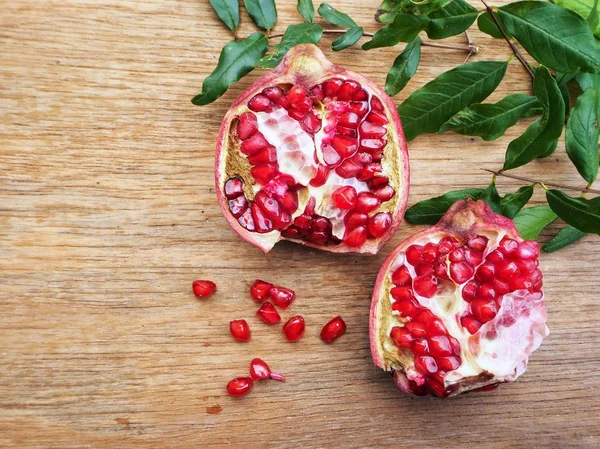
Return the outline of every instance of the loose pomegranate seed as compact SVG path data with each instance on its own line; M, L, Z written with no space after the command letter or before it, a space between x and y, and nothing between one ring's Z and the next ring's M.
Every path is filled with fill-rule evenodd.
M292 290L284 287L278 286L273 286L270 291L271 301L277 306L283 309L285 309L291 305L295 298L295 292Z
M202 298L207 297L211 295L216 291L217 287L215 283L211 281L205 280L195 280L192 284L194 295L198 298Z
M332 194L332 200L335 206L340 209L347 210L351 209L355 206L357 198L357 193L354 187L350 186L345 186L335 190Z
M301 338L304 333L305 329L305 321L303 317L298 315L290 318L283 326L283 331L288 341L293 342L297 341Z
M321 339L326 343L332 343L343 335L346 331L346 325L344 321L340 316L336 316L326 324L322 329L320 335Z
M253 358L250 363L250 375L253 380L259 380L268 379L268 378L281 381L285 381L285 378L282 374L272 373L268 364L261 359L257 358Z
M227 391L230 396L242 396L246 394L251 390L253 385L253 381L251 377L244 377L240 378L235 378L230 381L227 386Z
M264 322L269 325L273 325L279 323L281 320L280 316L274 306L269 302L265 302L256 312L258 317Z
M230 331L232 336L237 340L241 342L246 342L250 340L251 336L250 330L247 321L242 319L243 320L232 320L230 323Z

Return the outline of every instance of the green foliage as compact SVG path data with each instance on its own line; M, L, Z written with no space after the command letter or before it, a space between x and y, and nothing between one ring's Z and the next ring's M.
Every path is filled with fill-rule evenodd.
M314 22L315 11L314 6L312 0L298 0L297 10L304 19L309 22Z
M587 234L572 226L568 225L566 227L562 228L556 236L551 240L542 246L542 250L548 253L553 252L562 248L578 240Z
M388 95L393 96L399 93L406 85L416 72L420 61L421 41L419 37L417 37L407 45L404 50L395 60L386 78L385 90Z
M234 31L238 28L240 20L240 15L239 0L210 0L210 3L213 9L219 18L230 30Z
M318 43L322 35L322 29L319 25L309 22L305 22L303 23L289 26L286 30L281 40L274 48L276 52L275 54L263 57L258 63L257 65L264 68L275 68L290 48L298 44L305 43L310 43L314 44Z
M277 12L274 0L244 0L244 4L248 13L255 24L262 29L269 30L274 27L277 21Z
M556 220L557 216L550 208L548 205L540 205L521 210L514 218L514 223L522 237L527 240L534 240L544 228Z
M340 51L353 45L363 36L364 28L356 26L351 28L347 31L340 37L333 42L332 43L332 49L335 51Z
M546 191L546 198L548 203L551 208L562 220L583 232L589 233L600 234L600 196L589 200L582 197L576 198L571 197L558 190L552 189Z

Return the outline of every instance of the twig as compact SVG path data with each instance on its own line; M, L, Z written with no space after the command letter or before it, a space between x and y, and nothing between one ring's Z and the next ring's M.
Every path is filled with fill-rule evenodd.
M447 44L434 42L425 40L421 42L421 45L426 46L432 47L449 49L469 52L471 54L475 54L479 52L479 48L471 43L467 46L456 44ZM323 30L323 34L344 34L348 30L325 29L327 30ZM269 36L268 35L269 39L274 38L279 38L283 36L283 32L279 34L273 34ZM363 32L363 36L368 37L373 37L375 33L369 32Z
M502 171L497 171L483 168L482 170L493 174L496 176L501 176L535 184L544 185L550 186L572 191L588 193L600 194L600 190L591 189L587 187L582 188L570 186L563 185L559 184L536 180L529 178L506 173Z
M534 75L533 72L529 66L527 62L519 50L516 46L511 40L501 24L500 23L497 18L491 7L484 1L486 0L481 0L493 21L500 32L510 47L513 53L529 74L533 79Z
M474 45L474 43L467 29L464 33L465 37L467 41L468 46L472 48L476 48ZM466 57L464 62L462 63L466 63L473 54L477 53L477 51L471 51Z

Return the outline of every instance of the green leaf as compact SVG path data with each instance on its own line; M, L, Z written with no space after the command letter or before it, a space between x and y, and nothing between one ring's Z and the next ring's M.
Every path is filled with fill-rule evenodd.
M257 62L266 52L268 48L268 42L267 38L263 33L255 32L246 38L238 41L234 40L227 43L221 52L216 69L204 80L201 93L197 95L192 99L192 103L196 105L205 105L211 103L224 94L231 84L236 82L255 68Z
M582 198L573 198L558 190L551 189L546 191L546 197L549 205L556 214L564 221L568 224L573 226L581 231L588 233L600 234L600 196L589 200Z
M407 209L405 216L406 221L412 224L433 224L437 223L449 208L457 201L470 197L475 200L479 198L485 189L477 188L466 189L453 191L448 192L441 196L419 202Z
M567 124L565 140L566 153L575 166L580 174L589 184L593 183L597 176L599 165L599 153L598 149L599 131L599 118L598 114L599 108L599 98L598 91L593 88L588 88L585 92L578 97Z
M445 6L428 14L428 17L431 19L425 31L430 39L442 39L462 33L470 27L478 16L478 11L464 0L454 0Z
M309 22L305 22L303 23L289 26L286 30L280 42L274 46L276 53L272 55L265 56L259 61L257 65L263 68L275 68L283 58L290 48L298 44L310 43L317 44L321 38L322 34L322 29L319 25Z
M322 3L318 9L318 13L329 22L334 25L349 28L359 27L356 23L351 17L344 13L334 8L326 3Z
M501 214L511 219L513 219L521 209L525 206L532 196L534 191L534 185L520 187L516 192L507 194L501 199Z
M388 23L392 22L396 14L402 7L402 0L383 0L377 11L375 15L375 21L382 23Z
M210 3L213 9L219 18L230 30L234 31L238 28L240 20L239 1L237 0L210 0Z
M511 94L494 104L474 104L464 109L455 115L442 125L439 132L452 131L460 134L472 136L478 136L487 141L494 140L504 135L505 131L510 127L516 124L520 118L532 116L540 112L541 108L540 104L536 97L522 94Z
M551 240L542 246L542 250L548 253L556 251L582 238L587 234L583 232L570 225L565 226L567 227L562 228L556 236Z
M595 0L592 9L589 14L586 18L586 21L591 30L596 34L598 33L598 28L600 24L600 17L598 11L598 0Z
M298 0L297 10L304 19L309 22L313 22L315 14L314 4L312 0Z
M399 41L410 42L417 36L420 31L424 30L427 26L429 19L424 16L416 16L400 12L396 14L393 22L377 31L371 40L363 44L362 48L365 50L396 45Z
M566 84L567 83L559 83L557 82L558 87L562 97L563 97L563 101L565 105L565 117L566 115L567 117L570 112L570 95L569 90Z
M534 92L543 108L542 117L529 126L523 134L509 144L505 157L504 170L512 169L526 164L539 156L546 155L550 150L554 150L556 143L562 132L565 118L565 107L563 98L555 80L544 66L540 66L535 70L533 86Z
M351 28L339 38L332 42L332 49L335 51L340 51L355 44L362 36L364 31L363 27L355 27Z
M595 12L595 19L592 17L595 4L595 0L553 0L553 3L576 12L577 13L584 18L586 18L589 26L596 36L600 37L600 30L597 22L600 18L600 15L597 8Z
M274 0L244 0L244 4L249 15L257 26L266 30L269 30L273 28L277 21L277 12L275 2Z
M421 41L419 37L417 37L408 44L400 55L395 60L386 78L385 90L388 95L393 96L399 93L406 85L416 72L420 61Z
M482 101L494 91L504 76L507 66L506 62L481 61L461 65L440 75L435 79L411 94L398 108L407 141L413 140L419 134L437 132L441 125L462 109L473 103Z
M478 199L486 201L493 211L500 214L502 210L501 203L501 199L495 185L494 179L490 184L481 194Z
M521 1L503 6L497 9L498 15L506 31L516 38L519 42L535 60L546 66L559 71L569 73L583 72L600 73L600 53L595 43L593 35L584 19L576 13L554 4L540 1Z
M500 31L488 12L486 11L478 17L477 23L479 30L497 39L504 39Z
M595 88L596 90L600 92L600 75L596 74L583 73L576 76L576 79L582 91L584 91L591 87Z
M557 215L552 211L548 205L540 205L521 210L514 218L514 223L523 239L530 240L536 239L540 232L547 226L557 219Z

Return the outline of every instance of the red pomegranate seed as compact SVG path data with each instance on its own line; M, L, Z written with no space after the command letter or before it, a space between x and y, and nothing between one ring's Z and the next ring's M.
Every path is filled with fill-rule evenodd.
M248 107L252 110L256 112L264 111L265 110L270 106L271 102L266 96L259 94L255 96L248 102Z
M435 336L446 335L446 329L444 325L440 319L434 318L428 322L425 329L428 336L430 337Z
M405 327L410 333L413 337L418 338L426 337L425 325L414 321L410 321L405 324Z
M423 338L419 338L421 339L417 339L412 342L411 347L412 352L418 355L427 355L429 352L429 345L427 340Z
M233 337L237 340L242 342L246 342L251 339L251 335L249 327L247 321L242 319L243 320L232 320L230 323L230 331Z
M408 286L399 286L393 287L390 291L390 295L397 301L401 301L410 300L414 298L414 294L412 289Z
M433 243L427 243L423 248L422 254L422 258L424 262L428 263L432 263L437 259L438 255L438 250L437 246Z
M420 304L414 299L406 299L401 301L397 301L392 304L392 311L398 311L402 317L406 318L407 317L414 317L418 313L421 308Z
M259 183L265 185L274 178L279 173L277 167L271 164L263 164L251 167L250 172L253 178Z
M251 390L253 385L253 381L251 377L243 377L241 378L235 378L230 381L227 386L227 393L231 396L243 396Z
M353 98L354 101L361 101L368 100L369 96L368 92L364 89L361 89L357 92L356 92Z
M261 359L257 358L253 358L250 363L250 375L253 380L257 380L272 379L281 381L285 381L285 378L282 374L272 373L268 364Z
M319 164L315 177L310 181L310 185L316 187L317 187L321 186L325 184L329 175L330 168L325 165Z
M462 292L462 297L465 301L470 302L475 298L477 292L478 286L478 284L473 281L470 281L463 287Z
M269 143L261 133L256 133L251 137L246 140L241 144L240 149L241 152L248 156L254 155L268 147Z
M355 209L358 212L365 213L369 213L378 208L381 203L381 201L370 192L362 192L358 194Z
M357 193L354 187L350 186L345 186L337 189L332 193L331 197L333 202L336 207L343 210L347 210L351 209L355 206L357 198Z
M336 96L340 90L344 82L341 79L333 78L328 80L323 83L323 92L326 97L332 98Z
M299 85L295 85L289 90L286 97L288 101L292 107L297 107L302 104L307 95L306 91L303 87Z
M355 129L357 128L360 121L360 117L354 112L350 111L348 112L343 113L339 116L338 123L338 124L343 125L342 126L350 128Z
M444 335L436 335L429 338L429 346L431 354L436 357L441 356L452 356L453 352L449 339Z
M320 85L313 87L311 90L311 95L315 97L316 99L320 101L323 100L324 96L324 93L322 87Z
M386 135L386 129L382 126L373 124L364 120L359 126L359 130L361 137L368 138L380 138Z
M422 374L432 374L438 371L438 366L436 360L430 356L422 355L415 358L415 366L416 370Z
M485 262L479 267L476 273L475 278L478 282L490 282L494 279L495 271L495 266L489 262Z
M256 202L251 204L251 209L252 217L256 228L256 232L263 233L269 232L273 230L273 223L265 214Z
M457 248L453 250L452 250L449 255L449 260L454 263L462 262L464 259L465 251L461 248Z
M252 155L248 156L248 161L253 165L268 164L272 164L277 162L277 154L276 149L270 145L258 151ZM249 142L252 138L244 142L244 143Z
M450 265L450 276L452 280L458 284L462 284L468 280L473 276L473 267L466 262L460 262L458 263L454 263Z
M437 290L437 278L431 274L426 276L417 276L414 280L414 289L415 293L426 298L431 298L436 294Z
M391 329L390 337L396 346L401 349L410 349L413 341L413 337L412 337L410 332L405 328L396 326Z
M519 269L517 264L513 261L509 260L506 260L499 263L496 267L496 274L501 280L508 281L515 277L519 275Z
M371 107L373 110L382 112L383 110L383 105L380 99L374 96L371 99Z
M359 91L361 87L359 83L355 81L351 80L346 80L338 93L338 101L348 101L352 100L354 95Z
M282 309L285 309L291 305L295 298L295 292L292 290L284 287L278 286L273 286L270 291L270 299L274 304Z
M340 316L336 316L326 324L322 329L320 335L321 339L326 343L332 343L343 335L346 331L346 325L344 321Z
M239 116L239 120L237 128L237 132L238 136L241 140L245 140L255 134L258 130L257 119L255 115L249 112L245 112Z
M372 161L372 156L368 153L363 151L359 151L353 156L353 160L363 165L370 164Z
M469 239L467 243L467 246L472 249L479 252L483 252L487 246L487 244L489 240L487 237L483 236L476 236L476 237Z
M470 249L466 249L465 252L465 261L469 264L474 267L478 265L482 262L483 258L483 253L475 250Z
M367 224L369 218L367 214L363 214L358 212L349 212L344 218L344 222L347 229L353 229L359 226L363 226Z
M353 129L339 125L337 126L336 127L336 132L339 134L350 137L355 138L357 137L357 131Z
M491 299L495 299L497 295L494 289L491 285L487 284L483 284L478 288L477 293L477 297L480 298L489 300Z
M288 341L293 342L297 341L301 338L304 333L305 329L305 321L302 316L298 315L290 318L283 326L283 331Z
M355 177L359 174L362 169L362 165L354 160L352 159L345 159L336 169L336 173L341 177L347 179Z
M207 297L211 295L216 291L217 287L215 283L211 281L207 280L195 280L192 284L194 295L198 298L202 298Z
M255 202L267 216L271 219L276 219L281 213L280 209L279 204L276 200L270 197L265 193L263 191L259 191L255 197Z
M395 190L389 185L387 185L380 188L376 189L372 192L380 201L384 202L389 200L394 197L395 193Z
M539 255L539 244L535 241L524 241L519 244L515 252L515 257L526 260L531 259L536 259Z
M239 222L241 226L250 231L254 231L255 230L255 226L250 209L249 208L245 210L245 212L238 218L238 222Z
M269 325L273 325L279 323L281 320L280 316L274 306L270 302L265 302L256 312L258 317L264 322Z
M235 198L239 196L243 193L243 183L241 179L235 177L233 178L229 178L225 184L225 188L224 189L226 198L231 199Z
M270 291L273 285L270 283L258 279L253 282L250 288L250 293L253 300L257 302L261 302L269 298Z
M343 242L346 246L351 247L359 247L363 245L366 241L367 237L367 230L366 226L359 226L351 230L347 229L344 235Z
M392 275L392 281L394 285L401 286L410 285L411 280L412 280L408 269L404 264L394 271Z
M425 276L433 274L434 269L432 265L427 263L421 263L415 267L415 271L418 277L419 276Z
M485 323L491 320L496 316L497 312L497 306L495 301L486 299L477 298L471 302L471 311L475 319L481 322L481 323Z
M415 266L422 262L422 253L423 247L420 245L412 245L407 248L406 253L406 260L410 265Z
M375 110L373 110L367 115L366 120L374 124L379 125L384 125L388 123L388 120L386 116L382 113Z
M392 217L390 213L384 212L380 212L371 217L368 224L368 230L370 235L375 238L379 238L386 234L391 226L392 222Z
M414 320L418 322L424 324L428 324L431 320L435 318L431 311L427 309L423 309L415 316Z
M357 114L361 117L362 117L367 113L369 109L368 102L366 101L353 101L350 106L351 106L351 110Z
M322 125L321 122L321 118L314 114L309 114L302 120L303 127L305 130L311 133L316 133L320 130Z
M460 358L455 356L451 356L447 357L438 357L436 358L438 365L439 369L446 371L451 371L456 369L460 366L461 362Z
M339 154L342 159L348 158L354 155L357 151L358 147L356 139L346 136L339 135L335 135L331 141L331 145L335 151Z
M228 201L228 204L230 211L235 218L239 218L246 210L248 206L247 200L246 200L245 196L241 195L238 197Z
M444 255L450 253L454 247L458 244L457 240L453 237L447 236L448 237L443 237L438 243L438 252L440 255Z
M504 237L501 241L499 245L498 250L502 252L505 256L510 255L516 250L518 246L518 242L514 240Z
M487 261L496 264L501 261L504 260L504 256L502 252L497 249L493 251L487 256Z

